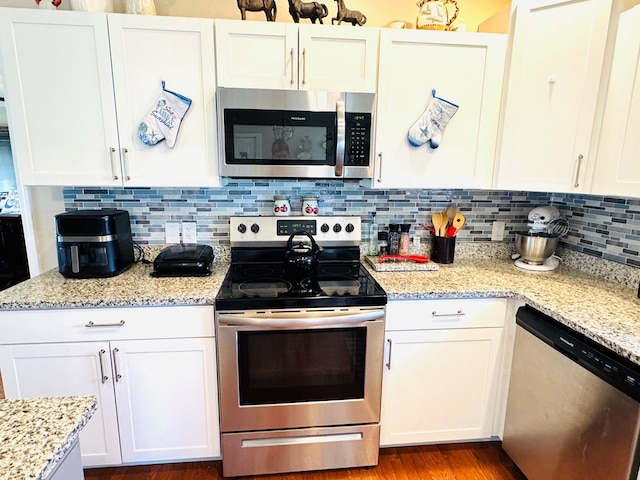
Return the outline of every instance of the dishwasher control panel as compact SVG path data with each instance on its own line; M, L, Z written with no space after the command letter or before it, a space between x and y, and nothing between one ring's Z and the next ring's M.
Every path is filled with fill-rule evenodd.
M523 307L517 311L516 323L526 330L568 357L575 361L611 385L622 391L637 401L640 401L640 367L604 346L599 344L580 333L573 330L550 317L529 307Z

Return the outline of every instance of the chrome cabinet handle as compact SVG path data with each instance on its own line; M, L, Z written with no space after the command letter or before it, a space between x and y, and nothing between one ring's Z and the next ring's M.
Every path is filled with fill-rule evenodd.
M116 382L118 382L122 377L121 375L118 371L117 358L117 354L120 350L118 348L114 348L112 352L113 363L114 371L114 377Z
M432 316L434 317L453 316L462 316L467 315L462 311L464 310L458 310L457 312L453 313L437 313L436 311L432 311Z
M291 73L290 84L293 85L294 85L294 50L292 47L290 52L291 68Z
M302 84L305 85L306 83L306 48L303 48L302 54L303 64L303 75Z
M381 183L382 181L382 161L383 155L381 151L378 155L379 160L378 165L379 163L377 183Z
M126 147L122 149L123 155L123 163L124 169L123 174L126 181L130 181L131 179L128 173L127 174L128 168L128 155L129 151Z
M579 181L580 172L582 163L582 161L584 157L581 153L578 156L578 162L575 179L574 186L576 188L580 186Z
M98 352L99 360L100 371L101 377L101 381L103 385L108 379L108 376L105 375L104 370L104 354L107 352L103 349L102 349Z
M389 346L388 353L388 361L385 365L389 371L391 368L391 361L392 345L392 341L391 339L387 339L387 341Z
M85 323L85 327L89 328L98 327L117 327L124 326L126 321L122 320L120 322L108 323L99 323L97 324L92 321L89 321L86 325Z
M110 158L111 162L112 174L114 180L118 180L119 176L117 175L118 171L118 170L114 161L114 157L117 150L113 147L111 147L110 150Z

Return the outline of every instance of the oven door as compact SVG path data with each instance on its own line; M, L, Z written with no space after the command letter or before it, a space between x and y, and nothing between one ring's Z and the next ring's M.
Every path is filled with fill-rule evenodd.
M216 312L220 383L221 423L223 432L233 432L288 428L348 425L379 422L385 311L384 307L366 308L320 309L232 313L228 312Z

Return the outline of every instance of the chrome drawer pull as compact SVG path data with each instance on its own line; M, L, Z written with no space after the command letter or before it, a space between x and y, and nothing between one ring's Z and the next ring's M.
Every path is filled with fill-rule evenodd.
M89 328L98 327L117 327L124 326L126 321L122 320L120 322L114 323L103 323L97 324L92 321L89 321L86 325L85 323L85 327Z
M385 366L390 370L391 368L391 359L392 345L392 341L391 339L387 339L388 345L389 343L389 348L388 361Z
M467 315L462 311L464 310L459 310L455 313L449 313L439 314L435 311L432 311L432 316L435 317L454 316L462 316Z
M113 363L114 369L114 377L116 382L118 382L122 377L122 376L118 371L117 358L117 354L120 350L118 348L114 348L112 352Z
M100 368L101 380L103 384L108 380L108 375L107 377L104 373L104 362L103 357L106 352L103 348L98 352L99 358L99 364Z

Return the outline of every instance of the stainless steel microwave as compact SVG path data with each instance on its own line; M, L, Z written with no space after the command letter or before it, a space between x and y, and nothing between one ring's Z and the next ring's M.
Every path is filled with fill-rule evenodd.
M372 128L374 95L323 92L219 89L220 136L222 140L221 151L221 174L226 177L267 178L350 178L355 179L372 178Z

